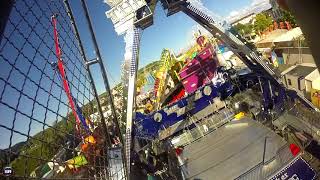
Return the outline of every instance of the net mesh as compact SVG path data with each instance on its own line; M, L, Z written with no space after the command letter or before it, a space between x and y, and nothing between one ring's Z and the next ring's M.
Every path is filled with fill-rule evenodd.
M37 0L17 0L12 2L11 11L7 19L5 28L1 36L0 51L0 136L1 140L0 147L0 168L5 170L12 169L11 177L28 179L33 178L76 179L100 178L104 180L107 176L107 156L104 132L100 125L96 101L90 79L82 59L77 40L75 36L62 0L41 1ZM74 113L73 115L59 72L52 64L57 63L57 56L55 52L55 47L53 29L51 18L53 14L57 14L57 30L59 34L59 43L62 53L62 58L71 93L81 110L83 115L90 126L91 132L86 132L81 124L77 130ZM8 175L8 171L3 171L1 176Z

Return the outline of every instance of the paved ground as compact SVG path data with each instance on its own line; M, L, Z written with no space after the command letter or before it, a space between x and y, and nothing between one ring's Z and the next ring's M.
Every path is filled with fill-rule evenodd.
M184 151L184 155L188 160L186 166L188 170L188 179L215 180L227 180L236 178L253 167L262 162L263 156L265 138L267 137L266 153L265 160L267 161L274 157L278 149L287 143L279 136L269 129L258 123L245 117L244 119L230 122L217 130L198 140L186 146Z

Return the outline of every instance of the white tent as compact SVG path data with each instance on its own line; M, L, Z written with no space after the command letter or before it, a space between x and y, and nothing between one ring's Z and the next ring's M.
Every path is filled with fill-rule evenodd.
M284 43L286 44L294 41L303 35L303 34L299 26L288 31L286 30L279 29L272 32L265 38L262 40L256 43L256 46L259 48L270 48L274 46L281 44L279 43Z
M283 42L292 41L298 38L303 35L302 31L301 31L300 27L295 27L297 28L292 29L281 35L273 40L274 43Z
M269 48L273 46L275 44L273 43L275 39L287 33L288 31L289 30L282 29L278 29L276 30L275 30L266 35L265 38L262 39L256 43L256 46L259 48Z

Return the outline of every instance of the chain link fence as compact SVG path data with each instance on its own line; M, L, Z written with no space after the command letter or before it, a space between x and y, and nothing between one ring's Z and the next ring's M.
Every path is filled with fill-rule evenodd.
M7 17L3 16L1 27L0 58L0 140L0 167L2 171L0 176L4 177L29 179L34 178L69 179L106 179L109 175L107 144L110 140L106 134L106 129L101 126L101 117L96 117L98 109L97 97L94 84L88 74L88 70L79 47L79 42L75 35L69 18L62 0L8 0L4 9L8 10ZM58 61L52 21L52 15L57 15L57 29L65 75L63 76L55 65ZM80 124L76 122L77 116L84 116ZM69 94L76 107L76 113L71 104ZM90 127L89 131L84 128L84 123ZM66 89L64 82L68 84L69 89ZM121 154L114 157L120 158Z

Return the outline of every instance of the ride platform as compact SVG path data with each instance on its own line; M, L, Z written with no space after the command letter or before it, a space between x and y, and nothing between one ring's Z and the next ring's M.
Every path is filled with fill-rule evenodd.
M248 118L244 118L240 120L234 120L228 123L204 137L197 140L192 143L185 146L183 155L185 160L184 168L181 169L187 169L187 179L226 179L224 180L235 179L242 176L254 168L257 170L253 172L256 177L255 179L261 179L262 175L265 178L272 175L287 164L293 157L285 140L284 140L272 130L253 120ZM244 177L245 179L249 177Z

